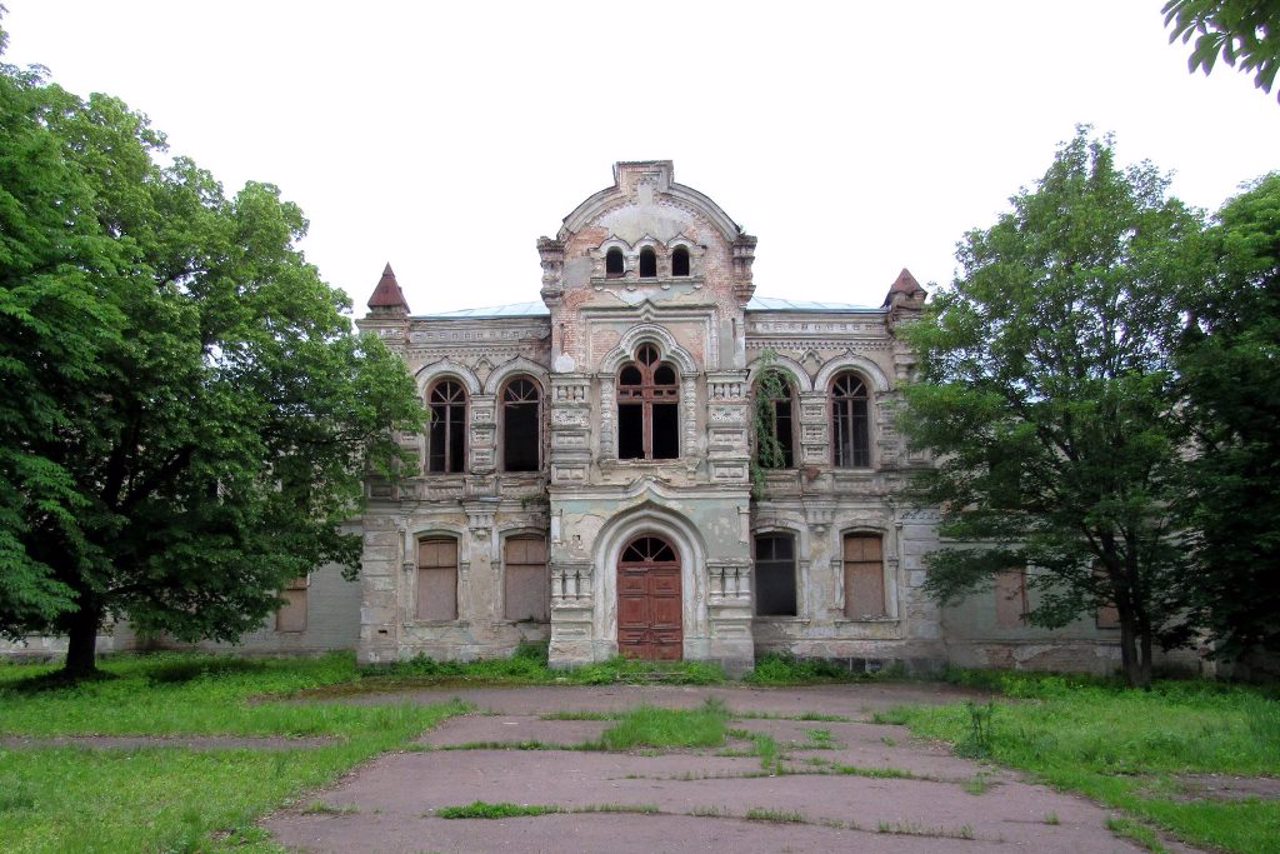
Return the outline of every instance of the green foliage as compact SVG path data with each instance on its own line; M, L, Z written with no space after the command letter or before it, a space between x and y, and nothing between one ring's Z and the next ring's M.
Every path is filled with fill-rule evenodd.
M789 387L781 372L772 366L776 361L776 353L769 348L760 352L757 362L757 377L752 393L752 420L751 435L753 452L750 463L750 473L752 484L752 497L758 501L764 497L767 485L766 474L768 470L784 468L786 464L785 454L778 432L776 405L778 401L787 400L789 396Z
M985 758L991 755L993 744L993 724L996 707L993 701L981 705L970 701L964 704L969 716L969 731L966 737L956 745L956 753L972 758Z
M47 666L11 665L0 669L0 734L39 737L103 735L166 736L328 736L330 745L266 750L193 750L177 747L97 750L69 747L0 750L0 850L16 852L60 850L111 851L212 850L215 834L245 841L259 837L253 823L264 814L332 782L362 760L403 745L446 717L467 711L461 704L378 706L280 701L298 690L349 681L358 675L351 655L316 659L256 661L166 655L110 659L102 667L112 678L56 688L38 678L52 671Z
M0 633L67 633L72 639L68 670L93 669L93 638L104 617L126 617L142 632L164 632L178 639L235 639L279 606L275 590L328 560L356 569L360 540L336 527L360 511L366 467L389 474L402 456L391 430L419 428L424 414L404 365L376 339L352 334L345 295L324 283L295 246L307 229L302 213L271 185L252 182L230 197L210 174L181 156L162 166L165 138L122 102L100 94L83 101L47 81L41 72L0 66L0 502Z
M1172 352L1183 323L1187 294L1200 275L1200 221L1180 203L1166 196L1167 179L1148 163L1122 170L1115 165L1110 138L1092 139L1085 127L1063 146L1034 191L1022 191L1011 200L1014 208L989 229L970 232L958 247L963 272L950 289L941 290L923 320L908 331L920 355L919 380L906 387L902 426L915 447L933 450L938 463L918 475L908 500L943 510L939 533L952 544L928 556L927 590L943 603L989 585L994 574L1009 567L1036 567L1027 580L1038 595L1027 618L1035 625L1058 627L1113 602L1120 612L1125 673L1134 684L1149 681L1152 642L1184 640L1186 553L1176 541L1177 519L1172 505L1184 494L1186 420L1178 406Z
M1214 272L1192 303L1197 324L1188 328L1178 357L1200 452L1192 464L1192 500L1185 505L1191 544L1202 569L1192 590L1199 621L1210 629L1220 655L1236 658L1258 651L1280 652L1280 586L1275 577L1276 554L1280 553L1280 371L1276 368L1280 355L1280 174L1271 174L1223 205L1207 235Z
M494 803L476 801L468 805L440 808L434 812L437 817L445 819L498 819L529 816L536 816L561 812L561 808L553 805L520 805L508 802Z
M1155 823L1190 843L1250 854L1280 851L1280 806L1272 801L1194 802L1173 794L1178 774L1271 775L1280 764L1280 703L1265 691L1202 681L1154 682L1149 691L1134 692L1121 686L1068 677L1006 673L1017 703L997 703L999 725L991 729L990 759L1033 773L1051 785L1084 793L1139 820ZM947 706L901 708L876 717L878 721L908 724L917 735L962 743L972 732L972 716L965 704Z
M1280 66L1280 6L1273 0L1167 0L1162 9L1165 25L1171 28L1170 44L1180 38L1184 44L1194 37L1195 41L1188 63L1189 71L1193 73L1200 67L1207 76L1220 56L1230 66L1236 66L1238 60L1240 72L1254 72L1255 86L1269 94Z
M820 659L800 659L785 653L768 653L756 659L755 668L742 679L749 684L768 685L800 684L818 682L845 682L868 678L853 674L847 669L830 660Z
M601 741L605 749L619 751L640 747L671 748L717 747L724 744L729 714L723 703L714 699L708 699L701 708L690 710L664 709L645 705L627 712L611 727L602 734Z
M723 669L714 663L694 661L669 662L637 660L618 656L603 662L586 665L564 671L552 671L556 676L556 681L595 685L625 683L640 684L658 682L669 684L698 685L710 685L723 683L726 679Z

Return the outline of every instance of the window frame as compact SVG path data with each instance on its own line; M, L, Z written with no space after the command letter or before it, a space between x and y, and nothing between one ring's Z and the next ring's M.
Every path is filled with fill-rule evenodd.
M828 391L833 466L842 469L869 469L873 467L872 453L872 405L870 387L866 377L854 370L842 370L832 378ZM838 386L850 380L855 381L860 387L860 392L851 389L849 393L841 394ZM848 443L844 442L845 423L850 434ZM859 419L862 425L862 435L858 437L857 430ZM850 458L846 460L846 447Z
M658 278L658 257L655 248L651 246L644 246L639 250L637 264L637 270L638 278L645 279L653 279Z
M886 551L886 534L883 530L852 529L841 532L840 542L841 579L844 591L843 612L843 619L847 621L862 622L876 622L897 619L892 612L893 602L891 591L891 581L888 577L888 563ZM875 566L878 571L870 574L878 580L880 591L880 613L854 613L854 590L850 584L850 565L866 567ZM848 543L852 540L877 541L880 556L874 560L850 560Z
M619 246L613 246L608 249L605 254L605 277L613 279L624 278L626 274L626 255ZM610 260L616 258L618 262L618 269L614 270L610 270Z
M449 376L435 379L428 387L426 395L427 408L431 418L426 427L426 459L424 468L426 474L463 474L467 471L469 406L470 402L465 384L459 379ZM444 451L442 455L442 468L434 468L435 454L434 450L435 432L434 425L439 420L444 424ZM439 390L446 386L453 386L458 394L441 401L433 400ZM457 452L458 459L454 461L454 445L453 432L455 428L461 431L460 448ZM461 417L457 424L450 416L455 408L461 408ZM447 415L443 419L436 419L436 407L442 407Z
M661 349L655 343L643 342L637 346L632 359L619 366L615 380L616 396L617 438L618 460L639 460L648 462L681 459L681 437L680 406L681 376L678 368L673 362L663 359ZM639 407L641 414L641 456L624 456L622 439L624 407ZM654 406L670 407L673 416L670 420L671 441L676 453L670 456L656 456L654 437ZM623 383L622 376L630 369L640 373L640 384ZM670 383L657 383L656 374L664 368L671 372L673 379ZM652 360L645 361L646 353L652 353Z
M543 431L543 390L540 383L532 376L522 373L509 378L502 383L498 396L499 424L501 439L499 444L500 452L499 470L503 473L519 474L542 471L544 464ZM513 441L513 433L508 427L508 411L511 406L527 405L531 403L534 409L535 434L533 438L534 464L532 468L522 468L514 469L509 467L509 442ZM534 396L531 400L509 401L507 396L514 385L524 382L532 389Z
M671 276L674 278L687 278L692 276L692 254L687 246L680 244L672 248L671 255ZM684 264L684 272L677 272L677 258L683 258Z
M549 625L551 616L550 538L544 530L513 530L503 535L501 541L502 579L502 620L513 623L530 623L534 625ZM542 618L517 618L512 616L510 610L511 601L509 584L511 579L510 570L512 566L519 567L541 567L540 576L542 587L544 614ZM524 562L516 563L510 560L510 545L515 542L529 542L537 540L542 544L543 560L541 564Z
M751 546L753 570L753 616L764 619L795 619L801 616L801 609L799 553L799 537L795 531L788 529L761 529L753 532ZM761 579L762 564L769 567L771 571L785 567L789 570L791 583L791 613L776 611L766 613L761 610L761 592L766 588ZM761 540L779 541L788 543L790 547L790 560L773 557L760 558Z

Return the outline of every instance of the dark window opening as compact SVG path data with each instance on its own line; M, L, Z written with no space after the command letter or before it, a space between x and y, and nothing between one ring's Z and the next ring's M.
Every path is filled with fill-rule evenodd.
M505 471L514 472L537 471L540 467L540 397L537 385L531 379L519 378L512 381L506 386L503 396L503 466Z
M868 415L868 395L864 382L854 374L846 373L837 377L832 387L832 416L835 465L839 467L868 467L870 462L869 420Z
M651 278L656 277L657 273L656 260L656 255L654 251L651 247L646 247L641 250L639 260L639 274L641 278Z
M762 534L755 537L756 612L760 616L797 616L797 603L794 538L786 534Z
M777 372L771 372L768 382L757 386L756 393L764 396L759 414L765 421L764 428L770 432L758 438L756 451L758 460L762 468L790 468L794 466L795 427L793 415L793 389Z
M677 561L677 557L674 551L668 543L658 537L640 537L629 544L624 551L621 559L621 563L672 563Z
M681 246L677 246L674 250L672 256L672 275L676 277L686 277L690 275L690 257L687 247Z
M623 367L619 374L618 403L618 454L620 459L673 459L679 457L679 387L678 376L673 366L660 361L660 355L655 345L643 344L636 352L635 361Z
M447 379L433 386L428 396L431 419L428 430L428 472L455 473L463 471L465 455L466 396L461 384Z
M618 247L613 247L608 250L606 254L606 276L613 278L622 277L625 272L624 259L622 251Z

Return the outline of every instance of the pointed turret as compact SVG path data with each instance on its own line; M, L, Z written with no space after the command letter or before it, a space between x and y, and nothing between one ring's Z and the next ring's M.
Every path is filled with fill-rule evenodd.
M409 308L391 266L388 261L368 303L372 315L383 315L408 316Z
M883 307L915 309L922 308L927 294L907 268L904 267L890 289L883 303Z

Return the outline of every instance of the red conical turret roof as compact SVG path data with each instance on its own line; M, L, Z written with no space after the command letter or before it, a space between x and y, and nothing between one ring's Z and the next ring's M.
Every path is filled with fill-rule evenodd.
M381 277L368 302L369 308L374 310L391 311L398 309L408 314L409 309L402 290L397 281L389 261L385 267Z

